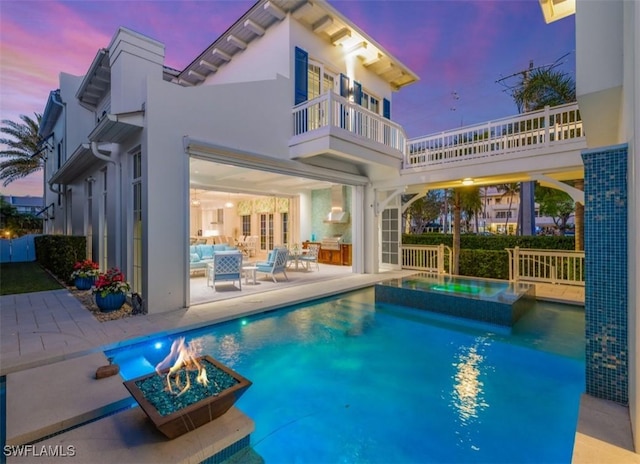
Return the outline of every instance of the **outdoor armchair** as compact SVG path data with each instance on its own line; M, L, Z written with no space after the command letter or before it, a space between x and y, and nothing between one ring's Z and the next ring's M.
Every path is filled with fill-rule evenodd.
M303 255L298 259L306 263L307 269L311 268L310 267L311 263L315 263L318 271L319 271L318 257L319 255L320 246L316 244L309 244L307 253Z
M273 281L277 283L275 276L276 273L282 272L287 280L286 268L288 255L289 252L287 248L283 247L277 247L270 251L266 262L258 262L256 265L256 271L270 275Z
M213 260L208 269L207 284L212 286L215 291L215 286L216 282L225 281L238 281L239 290L242 290L241 285L243 254L238 251L222 251L214 254Z

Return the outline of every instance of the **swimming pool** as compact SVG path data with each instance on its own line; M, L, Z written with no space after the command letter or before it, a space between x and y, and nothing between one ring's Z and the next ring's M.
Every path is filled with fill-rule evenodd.
M187 339L199 339L204 352L218 359L254 383L236 405L257 424L251 439L252 448L268 463L369 462L373 463L472 462L570 462L579 403L584 384L584 317L582 309L544 304L527 313L510 332L496 331L418 310L374 301L374 292L371 288L186 333ZM119 364L124 378L131 378L153 370L153 366L165 357L173 337L165 337L107 352Z

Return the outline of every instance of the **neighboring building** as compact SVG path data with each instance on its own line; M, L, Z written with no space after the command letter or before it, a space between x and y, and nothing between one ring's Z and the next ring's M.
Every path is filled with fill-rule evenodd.
M43 197L25 196L1 195L0 194L0 198L8 204L12 206L16 209L18 213L23 214L35 215L40 212L43 208Z
M479 189L483 205L483 211L479 214L478 225L478 231L483 232L490 232L494 234L506 234L515 235L518 227L518 218L520 211L520 195L501 192L497 187L487 187ZM560 234L553 217L541 216L539 209L539 204L535 203L535 229L537 234L552 235ZM567 223L572 229L574 222L574 218L572 214ZM471 220L471 225L475 228L475 223Z

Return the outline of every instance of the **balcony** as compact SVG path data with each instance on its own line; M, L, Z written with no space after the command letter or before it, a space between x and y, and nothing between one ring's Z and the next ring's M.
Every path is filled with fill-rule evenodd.
M436 168L449 163L497 161L506 158L521 158L531 156L552 155L586 148L586 141L577 102L544 109L498 120L409 140L407 146L403 169L423 169Z
M307 158L320 155L331 155L359 162L378 164L400 168L404 155L406 137L403 128L394 122L368 110L332 92L328 92L314 99L301 103L293 108L293 136L289 143L291 159Z

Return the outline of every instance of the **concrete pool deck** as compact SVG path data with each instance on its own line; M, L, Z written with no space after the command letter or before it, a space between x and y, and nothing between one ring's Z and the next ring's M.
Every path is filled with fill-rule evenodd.
M399 271L373 275L353 275L291 288L195 306L167 313L141 316L100 323L66 290L4 296L0 297L0 333L2 341L0 352L0 375L7 375L7 405L20 405L7 410L7 444L34 440L34 435L44 436L69 427L122 406L125 397L119 377L97 380L90 378L96 368L107 363L103 350L134 339L213 323L369 286L379 281L409 275L414 271ZM177 451L186 448L196 453L203 446L199 438L189 444L180 443L174 451L171 445L159 444L157 437L138 425L145 417L138 408L126 410L42 441L37 445L71 444L75 446L78 462L127 462L127 456L140 462L141 456L123 451L135 443L134 452L141 452L156 463L161 456L175 462L200 462L204 456ZM585 396L582 400L574 450L574 463L640 462L640 456L630 450L631 434L627 408ZM584 289L536 285L538 297L566 303L580 304L584 302ZM231 427L241 431L238 436L254 429L252 420L235 410ZM43 462L42 457L18 458L9 457L7 462ZM110 382L118 383L110 392L115 398L97 392ZM34 401L49 411L35 420L37 408L28 404ZM45 396L38 394L45 381L51 391ZM104 433L104 448L95 438ZM106 451L118 448L119 442L123 454Z

